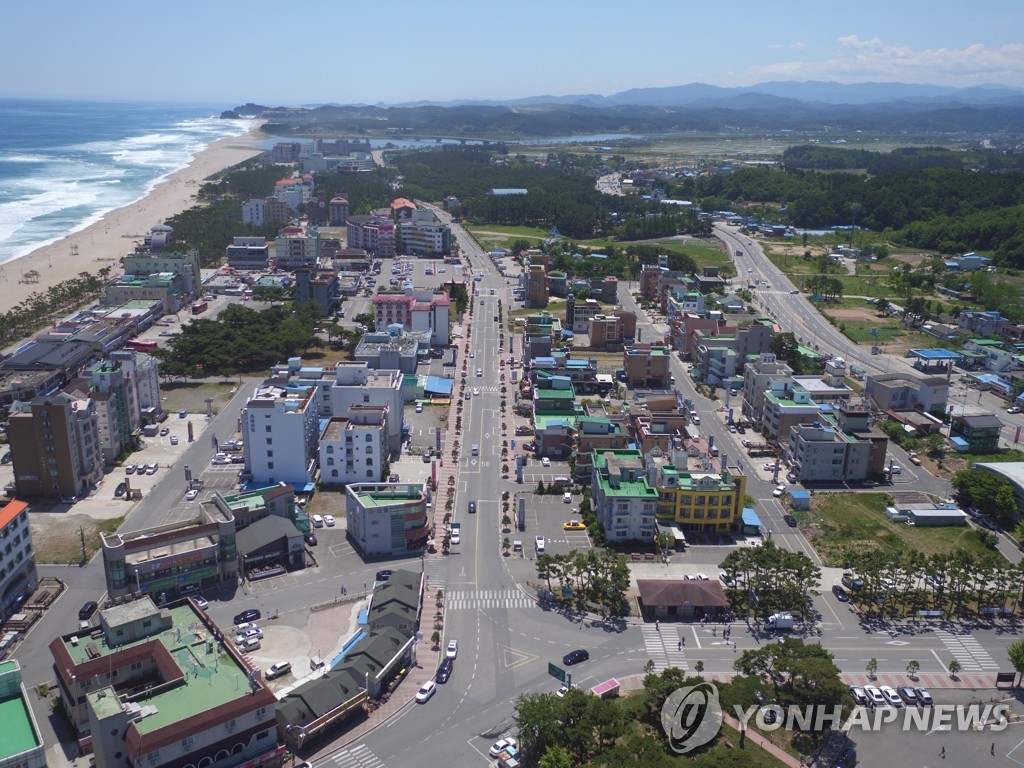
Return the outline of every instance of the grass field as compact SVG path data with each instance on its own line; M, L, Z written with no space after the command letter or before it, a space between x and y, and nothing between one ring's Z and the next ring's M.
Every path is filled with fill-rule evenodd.
M914 527L889 521L885 515L885 509L891 499L887 494L833 493L821 493L812 495L812 507L809 512L795 513L800 523L801 529L809 538L825 565L831 567L842 567L846 552L885 551L895 553L914 550L930 555L964 551L979 558L990 555L993 551L979 541L977 530L967 527Z

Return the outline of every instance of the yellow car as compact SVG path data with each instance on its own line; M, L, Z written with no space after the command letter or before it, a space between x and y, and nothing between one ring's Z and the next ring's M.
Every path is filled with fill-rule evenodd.
M578 521L569 521L563 525L563 529L569 531L581 530L585 530L585 525Z

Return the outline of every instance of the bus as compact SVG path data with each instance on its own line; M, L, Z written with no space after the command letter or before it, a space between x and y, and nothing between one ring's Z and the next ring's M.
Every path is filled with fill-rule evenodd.
M136 339L130 339L125 344L125 348L141 352L152 352L156 350L158 345L156 341Z
M194 315L198 315L204 313L208 308L208 301L203 300L194 303L191 308L191 313Z

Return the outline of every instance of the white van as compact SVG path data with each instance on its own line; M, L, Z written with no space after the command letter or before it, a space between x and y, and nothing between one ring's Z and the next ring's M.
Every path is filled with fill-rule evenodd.
M545 539L541 536L535 536L535 543L536 551L538 555L543 555L545 552Z
M474 457L479 455L479 448L478 444L472 444L471 453Z

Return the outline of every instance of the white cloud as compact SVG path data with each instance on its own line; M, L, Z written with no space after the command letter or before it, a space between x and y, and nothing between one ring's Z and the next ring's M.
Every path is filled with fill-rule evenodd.
M834 80L842 82L861 82L867 80L938 84L960 86L989 83L1024 86L1024 44L1016 43L995 47L977 43L963 48L946 48L915 50L907 46L889 44L877 37L863 40L854 34L838 38L838 47L830 58L818 61L796 60L754 67L748 73L756 79L819 80ZM807 45L797 43L790 46L793 50L803 51Z
M800 42L793 42L789 47L793 50L798 52L802 52L808 47L806 43Z

